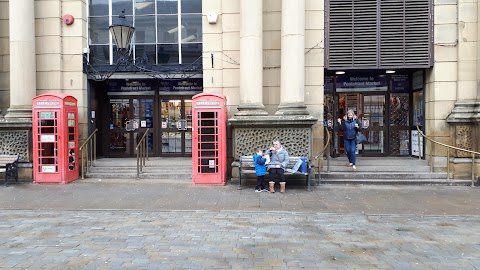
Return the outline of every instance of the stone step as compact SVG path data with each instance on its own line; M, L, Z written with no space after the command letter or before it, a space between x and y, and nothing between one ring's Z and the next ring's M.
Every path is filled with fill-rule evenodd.
M470 186L472 181L464 180L458 180L436 179L430 179L425 179L321 179L319 184L331 184L354 185L437 185L460 186Z
M320 173L320 179L365 179L369 180L376 179L447 179L447 173L436 173L414 172L394 172L390 173L386 172L362 172L356 171L358 172L337 172L323 173L325 172Z
M357 165L357 172L430 172L430 166L422 166L418 165L414 166L392 165L388 166L382 165L384 166L364 165ZM344 165L330 165L330 172L352 172L352 167ZM324 166L324 171L328 167Z
M142 168L142 172L157 173L187 173L191 174L192 170L191 166L174 166L176 167L168 166L160 166L162 167L154 166L148 166ZM88 168L89 173L136 173L137 167L130 166L128 167L118 167L98 166L93 167Z
M382 159L378 158L373 159L371 158L357 158L356 165L361 166L407 166L428 166L427 160L422 160L406 158L386 158ZM328 159L331 167L336 165L341 166L345 166L348 164L348 160L345 158ZM325 167L327 163L326 160L322 161ZM313 160L313 164L317 164L318 161Z
M139 177L142 179L159 179L182 180L187 180L191 181L192 177L191 173L180 173L176 172L166 173L158 173L142 172ZM102 172L97 173L89 173L85 175L86 178L99 179L136 179L137 175L136 172L121 172L123 173L113 172L108 173Z

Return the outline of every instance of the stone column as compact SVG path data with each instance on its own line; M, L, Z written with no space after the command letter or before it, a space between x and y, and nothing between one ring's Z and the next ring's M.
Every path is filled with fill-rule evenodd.
M276 115L308 115L304 101L305 83L305 0L282 0L282 7L281 32L281 84L280 103Z
M32 99L36 94L36 63L35 40L35 27L34 0L11 0L9 3L9 19L10 51L10 107L4 118L31 118L32 104Z
M240 104L238 107L239 112L236 113L237 116L268 115L263 104L263 15L263 1L255 0L241 0L240 5L241 24L240 35Z

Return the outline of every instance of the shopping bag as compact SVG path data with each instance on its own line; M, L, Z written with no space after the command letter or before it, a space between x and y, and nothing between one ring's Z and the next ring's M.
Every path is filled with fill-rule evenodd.
M357 132L356 137L356 144L361 144L367 141L366 137L365 136L362 132Z

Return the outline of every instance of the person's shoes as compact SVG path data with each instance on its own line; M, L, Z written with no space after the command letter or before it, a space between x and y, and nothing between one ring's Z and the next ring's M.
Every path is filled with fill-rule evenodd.
M355 171L356 171L356 166L354 165L352 165L352 170Z
M270 192L266 189L264 188L260 191L265 192Z
M346 166L352 167L353 165L353 163L350 163Z
M257 193L261 192L263 191L259 189L255 189L256 194Z

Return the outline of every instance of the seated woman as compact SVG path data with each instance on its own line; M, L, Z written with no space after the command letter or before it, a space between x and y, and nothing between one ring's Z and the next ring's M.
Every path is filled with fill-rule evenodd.
M280 192L285 192L285 183L286 185L284 174L285 170L289 163L290 158L287 150L283 147L278 139L273 140L273 146L265 153L270 156L270 162L267 167L270 175L270 180L269 184L270 192L273 193L275 192L274 186L275 184L275 176L279 175L278 176L280 184Z

